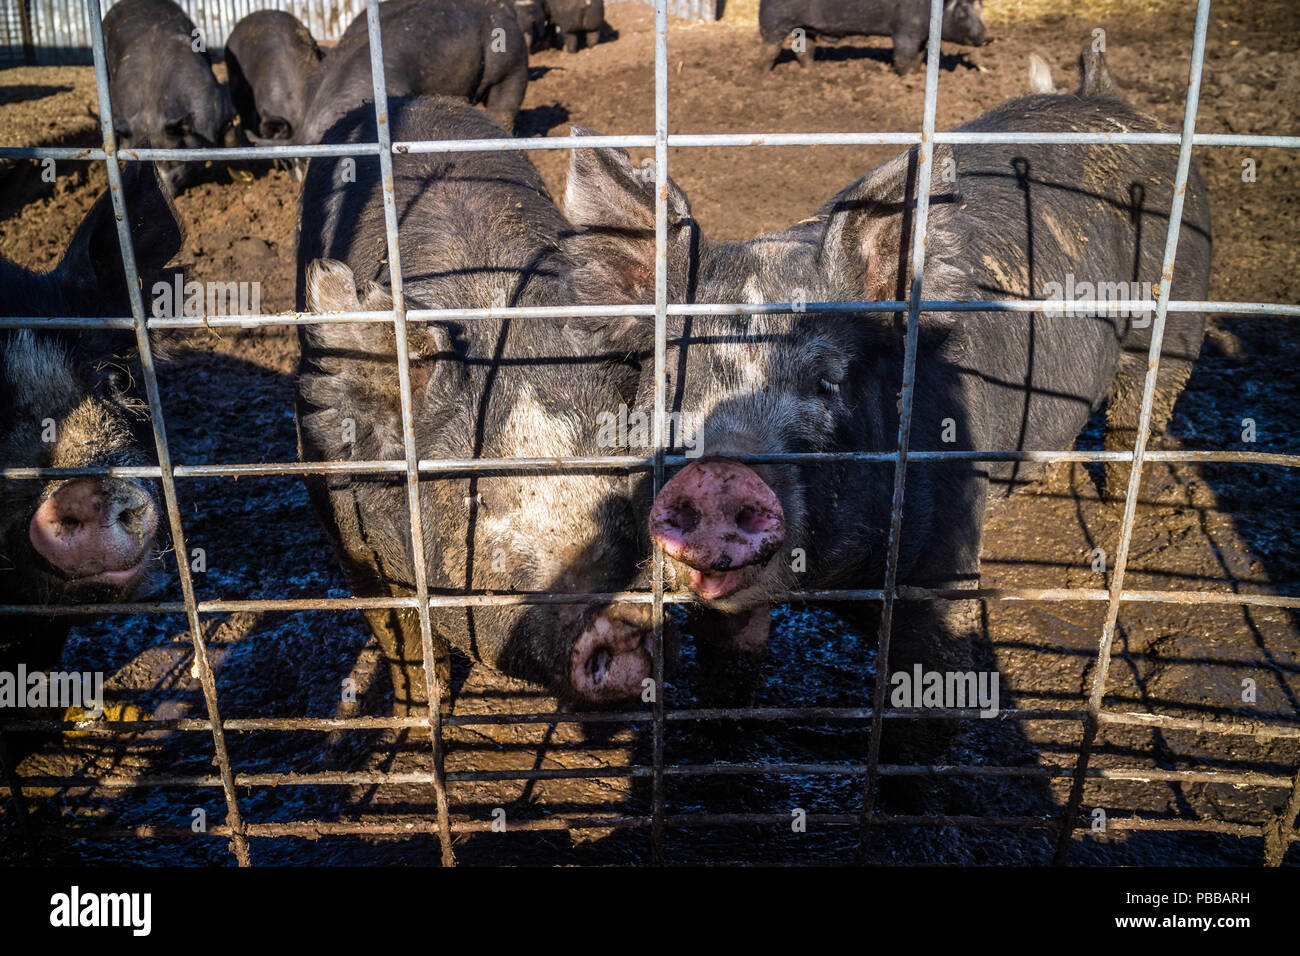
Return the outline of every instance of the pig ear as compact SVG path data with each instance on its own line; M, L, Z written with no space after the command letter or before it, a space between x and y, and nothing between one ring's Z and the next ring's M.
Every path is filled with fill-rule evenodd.
M910 221L910 212L903 203L891 200L872 179L865 177L832 200L822 211L828 220L820 254L822 270L831 287L844 282L850 285L849 294L859 296L865 301L895 300L905 298L907 253L904 247L905 218Z
M1030 92L1040 94L1052 94L1056 92L1054 83L1049 65L1042 57L1035 53L1031 53L1029 57L1029 84Z
M563 328L563 335L583 353L594 356L599 355L617 361L642 357L653 350L654 321L652 317L620 317L609 319L573 318L566 322Z
M854 297L866 301L905 301L909 294L909 264L915 208L914 189L915 149L864 176L835 197L818 213L828 221L819 256L824 281L842 302ZM944 226L949 217L955 187L941 179L938 171L947 167L952 155L946 146L938 146L934 154L923 291L925 298L968 298L960 290L964 273L951 259L962 249L962 241ZM938 343L960 319L955 313L924 313L922 329L925 343ZM876 326L901 328L900 313L874 313Z
M367 283L362 296L360 307L365 310L374 311L382 311L393 310L393 299L390 291L378 283L374 281Z
M570 238L566 246L577 266L572 280L579 301L591 303L648 302L653 299L655 252L654 166L635 167L624 150L614 148L574 149L565 196L565 213L580 232ZM668 258L670 298L679 302L690 293L692 266L700 236L685 194L670 180L668 188ZM595 135L580 127L572 127L573 135Z
M305 298L308 312L334 312L357 311L360 307L353 273L346 264L332 259L315 259L308 265L305 282Z
M1078 96L1085 98L1104 97L1117 98L1121 96L1106 61L1104 54L1093 50L1089 46L1084 48L1079 58L1080 82Z
M572 151L570 171L565 194L565 212L571 222L585 228L602 228L624 230L647 230L653 233L655 169L650 161L636 167L622 148L601 147L592 149L576 149ZM683 192L669 180L669 223L670 227L690 218L689 204ZM575 136L600 135L581 126L573 126L570 133Z
M392 309L393 301L390 291L376 282L369 282L358 297L353 271L345 264L333 259L316 259L309 264L305 278L305 301L308 310L314 312L383 311ZM431 382L443 383L447 388L468 388L464 368L454 348L447 327L439 323L409 324L410 361L412 388L417 394L425 390ZM353 358L370 355L392 362L396 347L392 326L385 323L330 323L305 326L306 336L313 346L323 351L348 354ZM392 374L392 365L388 364L386 374Z
M864 301L898 300L907 299L909 264L915 208L916 152L915 148L860 178L827 203L817 216L827 221L819 256L823 274L833 289L847 281L852 284L851 294L861 295ZM926 249L926 282L930 283L932 270L941 272L947 269L946 258L962 245L946 228L957 187L940 176L942 170L955 169L950 148L939 144L933 153Z
M307 311L317 313L350 312L373 308L391 308L391 298L385 305L368 285L365 304L359 299L354 275L350 267L340 261L322 258L314 260L307 267L304 284L304 298ZM391 329L381 323L341 323L310 324L304 327L307 339L319 349L330 351L362 351L370 353L392 353L395 348Z
M96 202L78 229L56 271L64 285L72 306L119 314L129 314L129 299L111 196L106 192ZM184 234L169 196L163 188L152 163L128 163L122 173L122 185L139 276L146 289L183 245Z

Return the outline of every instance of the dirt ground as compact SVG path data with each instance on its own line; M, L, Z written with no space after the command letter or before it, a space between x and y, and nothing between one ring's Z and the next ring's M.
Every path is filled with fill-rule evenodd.
M773 824L667 830L668 862L836 863L854 858L856 828L814 823L792 834L788 815L856 813L867 741L862 722L744 722L723 739L685 721L668 725L667 763L689 767L717 760L841 764L842 773L668 777L667 811L774 813ZM751 12L735 4L720 24L672 23L669 56L672 132L860 131L916 128L921 114L923 78L893 76L884 39L847 41L820 50L814 70L802 70L789 54L761 81L749 69L758 46ZM1122 608L1107 691L1109 709L1294 727L1300 718L1300 622L1293 611L1257 607L1142 604ZM1300 479L1294 470L1236 465L1157 467L1133 539L1128 588L1300 594L1300 553L1293 544ZM1074 58L1095 27L1105 28L1110 65L1127 97L1171 125L1180 121L1193 17L1180 5L1104 4L1105 17L1052 12L1023 0L990 15L995 42L976 51L944 48L938 120L946 128L1026 90L1028 53L1044 55L1063 89L1074 83ZM289 461L295 457L291 394L297 338L277 330L170 336L161 384L174 460L180 463ZM454 779L461 770L612 768L649 762L647 724L609 730L562 724L447 729L452 818L487 822L499 806L509 820L648 812L649 788L644 776L473 783ZM206 549L209 570L195 579L201 598L344 597L347 593L300 485L287 478L180 482L188 547ZM205 619L224 717L335 715L342 679L360 677L363 714L387 712L381 689L366 694L376 652L359 614L217 614ZM1257 824L1276 815L1288 795L1300 748L1276 738L1106 727L1093 767L1256 772L1262 785L1094 779L1083 803L1110 816ZM1215 315L1202 358L1175 412L1168 447L1296 452L1300 337L1292 321ZM1211 299L1283 302L1300 300L1300 159L1284 150L1197 149L1211 188L1215 241ZM741 239L797 221L896 148L805 147L671 150L670 166L708 236ZM231 863L221 838L72 840L60 825L188 826L196 806L221 819L221 791L85 789L28 789L35 818L56 835L25 842L0 818L0 859L12 862ZM985 586L1104 588L1089 555L1118 546L1119 515L1098 500L1092 469L1077 465L1054 482L994 506L984 540ZM536 53L518 135L564 135L572 122L609 134L653 129L652 19L647 7L623 2L606 7L618 37L578 54ZM1300 91L1300 9L1279 2L1227 5L1213 15L1198 131L1294 135ZM207 182L177 199L190 236L182 257L194 279L260 280L265 311L292 307L296 181L275 169L247 183ZM252 840L256 863L436 863L429 787L389 785L239 789L248 821L394 819L411 825L402 840L330 837ZM1081 709L1087 697L1105 606L991 601L982 607L989 656L1002 676L1003 706ZM184 620L154 615L112 618L75 631L64 665L107 672L111 697L160 718L204 713ZM760 706L868 705L876 636L851 633L827 610L779 608ZM107 181L101 168L60 162L54 184L43 183L32 163L0 168L0 255L48 268ZM229 734L237 773L428 769L428 740L417 735ZM95 144L93 79L88 67L0 71L0 144ZM113 744L82 736L49 744L22 764L24 774L212 773L211 742L206 733L151 733ZM1045 863L1052 843L1043 830L882 827L872 836L871 859L887 864ZM459 837L455 850L463 864L631 864L649 859L646 830L510 832ZM1221 833L1124 831L1078 837L1070 859L1085 864L1258 864L1263 841ZM984 721L968 724L952 761L1069 773L1078 741L1077 723ZM1059 816L1069 780L1039 776L961 781L947 797L954 814ZM548 711L556 704L535 689L459 660L455 671L455 714ZM567 153L532 153L554 194L562 194ZM686 707L693 699L690 641L667 702ZM1256 420L1257 442L1242 443L1242 419ZM1255 681L1257 700L1242 702L1242 679ZM1095 422L1078 447L1101 447ZM1242 182L1244 159L1255 160L1256 182ZM180 600L174 572L159 594Z

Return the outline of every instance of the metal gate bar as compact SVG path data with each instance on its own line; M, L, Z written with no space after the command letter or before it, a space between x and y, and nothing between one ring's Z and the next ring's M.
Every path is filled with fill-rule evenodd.
M110 727L63 721L15 721L6 732L75 728L99 736L163 729L212 733L219 773L215 775L78 778L10 775L12 797L21 805L23 784L83 789L182 786L222 787L229 823L210 832L227 837L240 865L248 864L247 836L426 832L438 835L445 863L451 863L451 834L487 830L488 821L451 822L446 799L446 781L602 776L650 777L652 783L650 816L559 818L511 825L513 829L650 827L653 861L662 863L664 827L788 821L784 814L666 814L662 782L669 776L770 773L863 775L864 807L856 814L810 814L813 821L858 826L861 839L872 825L1026 826L1057 831L1057 863L1066 860L1086 779L1195 781L1290 789L1282 812L1261 824L1136 818L1110 821L1112 828L1206 831L1265 837L1267 863L1275 866L1299 835L1300 776L1189 770L1097 769L1087 765L1102 723L1300 740L1300 727L1243 719L1230 722L1103 710L1106 671L1120 604L1145 602L1300 607L1300 596L1212 591L1125 591L1122 583L1136 515L1136 489L1145 462L1232 462L1297 467L1300 455L1247 452L1146 450L1164 317L1173 312L1223 312L1281 318L1300 315L1300 304L1170 301L1168 297L1192 146L1300 149L1300 137L1205 134L1193 130L1210 2L1199 1L1181 133L987 133L934 131L941 0L932 1L922 133L672 134L667 133L666 0L658 0L655 19L656 134L511 140L391 142L383 85L374 87L379 142L330 146L187 150L117 150L112 129L105 123L103 149L0 147L0 158L52 158L106 162L127 274L132 284L132 318L0 318L0 328L113 328L134 330L140 350L159 461L157 467L81 469L3 468L0 479L113 475L155 478L162 482L173 540L182 559L185 552L175 479L314 474L405 473L417 563L415 596L401 598L196 601L187 565L179 559L183 601L81 606L7 605L0 614L98 612L186 614L209 719L127 722ZM745 462L893 461L895 478L885 585L882 589L789 592L784 601L881 601L883 610L877 661L886 662L893 605L898 600L1107 601L1107 617L1099 643L1096 674L1086 710L1009 710L1002 719L1081 721L1085 737L1073 771L1050 767L880 766L877 751L885 719L976 719L971 710L886 711L878 688L873 708L667 709L663 698L662 605L690 599L663 591L662 554L657 551L652 591L603 594L430 595L424 575L418 508L418 475L559 472L604 469L653 471L658 489L667 466L686 462L663 447L663 368L668 314L746 315L794 311L795 303L681 305L666 302L667 149L681 147L917 144L923 172L937 143L1178 144L1179 159L1138 436L1133 452L913 452L908 450L919 316L927 311L1040 311L1081 306L1074 300L926 301L921 294L929 189L918 192L909 299L905 301L798 304L825 312L908 312L898 451L740 456ZM429 620L429 607L577 602L581 600L648 602L654 609L656 698L650 714L499 714L441 718L435 705L429 718L220 719L199 616L238 610L275 611L406 608L418 611L430 701L440 698ZM653 305L416 310L403 307L392 190L392 153L592 148L599 146L654 147L656 163L656 293ZM284 156L380 156L394 297L392 312L153 318L145 316L125 219L117 160L268 158ZM419 460L411 429L406 323L449 319L552 318L572 315L654 317L655 329L654 455L561 459ZM148 334L152 329L352 322L393 321L398 341L406 461L173 465L168 448ZM1057 461L1133 461L1121 535L1121 556L1108 589L1021 588L931 589L897 586L897 548L908 460ZM440 746L440 725L613 721L651 722L654 743L651 767L443 773ZM866 764L663 765L667 720L836 719L872 722ZM434 772L408 774L233 774L223 732L370 729L428 726L434 750ZM1072 779L1070 798L1060 819L911 816L874 814L874 778L918 774L937 776L1023 776ZM346 785L359 782L433 784L438 811L435 823L245 823L239 813L234 786ZM98 0L87 0L102 117L110 115ZM382 74L375 0L367 0L373 77ZM1101 309L1150 308L1151 301L1083 303ZM167 828L139 827L117 832L161 836ZM101 832L98 827L74 827L60 833Z
M153 356L123 191L121 171L115 159L116 145L99 0L85 0L91 33L105 163L117 226L118 237L144 380L170 531L177 555L178 573L197 667L209 720L227 811L227 819L232 830L231 847L240 866L249 865L248 846L234 788L233 775L220 718L214 676L209 662L191 574L186 558L187 552Z
M921 310L923 275L925 262L937 102L940 41L944 3L934 0L930 6L922 128L915 168L916 193L915 218L910 226L904 221L903 230L911 229L912 245L908 268L910 287L906 324L897 445L883 588L882 609L878 632L876 663L877 673L873 696L873 713L863 785L863 806L859 830L859 859L866 863L879 772L878 762L883 732L883 716L889 679L889 656L900 550L907 461L910 439Z
M1080 808L1091 755L1100 725L1098 716L1103 708L1112 646L1122 599L1122 592L1134 527L1145 453L1148 440L1169 298L1181 228L1186 189L1190 172L1192 144L1199 98L1209 12L1209 0L1199 0L1197 11L1179 151L1155 314L1152 323L1147 369L1120 534L1120 540L1110 582L1111 593L1096 660L1092 690L1087 705L1088 717L1085 721L1075 776L1064 815L1054 859L1055 865L1063 865L1067 860L1073 827Z
M1240 717L1233 723L1153 714L1104 711L1098 716L1102 723L1224 735L1237 735L1268 739L1300 740L1300 727ZM720 720L771 721L802 720L871 721L871 707L750 707L746 708L696 708L665 711L665 720L694 722ZM355 717L351 718L234 718L223 721L224 730L234 732L275 731L321 731L419 728L428 725L421 717ZM90 735L115 736L121 733L155 731L208 732L212 724L201 718L174 718L158 720L114 721L107 725L99 721L21 720L5 725L12 732L54 732L72 730ZM644 723L654 718L643 712L566 712L451 715L442 719L443 726L472 726L580 723ZM1059 721L1080 722L1086 719L1087 710L1002 708L995 717L983 717L976 708L889 708L882 714L885 720L932 719L980 719L1003 721Z
M373 91L382 186L387 255L398 370L401 417L405 456L408 511L423 663L426 681L427 721L434 765L433 783L443 866L451 866L455 863L449 826L449 809L443 774L443 751L440 710L444 691L438 672L431 628L429 594L419 489L418 453L416 448L403 277L401 264L384 62L377 0L366 0Z
M655 0L654 53L655 97L655 188L654 373L652 424L652 442L654 449L652 492L657 497L665 481L665 435L667 316L667 263L668 137L667 2ZM653 711L652 742L653 777L651 787L651 856L653 865L663 866L664 795L665 699L666 690L664 659L664 556L661 546L652 543Z

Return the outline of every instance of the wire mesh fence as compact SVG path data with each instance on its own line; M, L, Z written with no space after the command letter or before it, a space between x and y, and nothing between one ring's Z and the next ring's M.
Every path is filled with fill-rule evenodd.
M188 554L176 482L207 477L394 474L405 477L415 593L399 597L200 601L185 560L177 561L182 600L82 606L0 605L0 615L98 613L185 614L206 710L205 718L103 723L29 720L7 724L5 734L70 729L99 737L157 729L211 735L215 774L97 775L95 788L216 788L224 796L226 819L208 834L225 837L239 865L251 864L250 837L429 834L438 838L443 864L454 864L453 836L492 829L491 821L452 820L448 782L593 777L642 779L649 784L650 812L617 816L560 816L511 824L518 830L647 829L654 863L664 863L665 830L735 823L789 823L787 813L667 813L666 779L733 774L843 775L859 781L860 805L840 813L808 815L808 821L857 828L863 848L874 826L1004 827L1042 829L1055 836L1055 863L1064 864L1078 831L1085 786L1092 780L1205 782L1284 791L1283 809L1255 823L1134 817L1111 822L1116 830L1202 831L1263 838L1266 863L1276 866L1300 835L1300 766L1288 773L1095 767L1093 760L1103 728L1127 726L1300 742L1300 725L1262 721L1187 719L1107 708L1107 680L1121 607L1128 604L1251 605L1300 609L1300 598L1282 594L1126 588L1143 466L1154 462L1209 462L1295 468L1300 454L1149 449L1152 409L1168 313L1225 311L1275 320L1300 315L1298 304L1171 300L1170 291L1194 146L1300 149L1300 137L1198 134L1195 129L1211 0L1198 1L1181 130L1176 133L989 133L936 130L942 0L932 0L920 132L706 134L671 134L668 120L667 1L656 0L654 32L655 126L653 134L519 139L394 142L389 121L377 0L366 0L377 136L375 143L218 149L118 149L113 127L99 0L85 0L104 144L98 149L0 147L0 158L100 160L107 170L131 302L131 317L52 318L38 315L0 319L0 328L113 328L133 331L139 352L158 466L111 468L3 468L4 480L111 476L156 479L162 488L169 533L177 555ZM670 453L666 437L665 363L669 316L783 313L797 310L841 314L898 313L907 319L897 441L894 451L741 455L744 463L877 462L894 466L884 579L877 589L792 591L777 600L877 603L881 610L876 656L877 675L887 674L895 608L900 600L1094 602L1106 608L1084 709L1008 709L998 719L1068 723L1082 732L1072 768L881 764L880 744L889 722L940 718L978 719L977 710L886 708L888 681L877 678L869 708L673 708L659 692L648 710L443 716L440 704L449 692L435 666L431 608L586 602L649 604L654 626L653 684L665 687L664 608L691 598L665 589L663 551L655 547L650 591L431 595L419 495L420 479L483 473L546 474L597 467L650 473L656 495L671 468L688 460ZM936 145L959 143L1177 145L1178 157L1156 301L926 300L923 293L930 205L929 189L917 187L906 300L865 302L679 304L668 301L668 149L733 146L902 145L917 147L917 183L929 183ZM602 146L654 149L656 262L653 303L645 305L416 309L405 303L392 157L415 153L592 148ZM144 307L117 162L252 158L291 156L376 156L380 167L393 309L342 313L151 317ZM422 459L416 439L408 335L413 325L444 320L524 319L543 322L575 316L628 316L654 322L653 455L542 459ZM404 458L384 461L179 464L172 459L150 333L167 329L233 326L248 328L330 323L390 324L396 343ZM1152 308L1151 339L1136 438L1132 451L914 451L910 449L921 315L930 312L1041 312L1069 308ZM1105 588L916 588L898 583L909 462L950 461L1131 462L1114 568ZM399 607L417 612L429 706L425 717L222 718L203 623L204 616L239 611L340 610ZM617 767L446 772L443 732L449 725L622 723L650 730L650 764ZM857 763L667 764L666 729L675 722L727 720L783 721L799 719L854 720L869 727L868 748ZM330 732L416 728L428 733L433 766L429 772L238 773L232 764L226 732ZM1068 798L1056 817L882 814L874 803L881 778L918 775L974 778L1010 776L1069 780ZM433 816L393 821L247 822L241 810L240 789L383 784L427 787ZM87 786L87 779L19 774L7 759L3 769L21 826L25 787ZM189 827L75 827L67 831L107 837L184 838Z

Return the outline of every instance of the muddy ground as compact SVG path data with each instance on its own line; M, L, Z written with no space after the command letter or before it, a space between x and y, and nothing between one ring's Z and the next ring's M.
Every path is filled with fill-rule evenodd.
M922 78L893 76L885 40L850 41L820 51L814 70L802 71L789 55L761 81L748 68L757 46L753 23L733 11L721 24L672 23L669 68L673 132L915 129L921 112ZM1300 717L1300 621L1292 611L1254 607L1141 604L1122 608L1107 692L1109 709L1294 727ZM1292 469L1222 465L1159 467L1134 535L1128 587L1300 594L1300 555L1293 543L1300 478ZM1179 122L1190 47L1191 11L1136 11L1094 20L1065 13L994 18L996 42L977 51L944 48L938 123L952 126L1025 89L1027 53L1044 54L1063 89L1073 82L1073 58L1096 26L1105 27L1111 66L1129 98L1170 124ZM291 394L297 339L288 331L226 331L171 337L160 384L177 463L288 461L295 457ZM205 620L224 716L333 716L344 677L361 677L363 713L386 713L383 681L370 686L375 650L359 614L215 614ZM347 596L300 484L290 479L181 481L188 547L206 549L209 569L195 579L201 598ZM1110 816L1258 824L1279 812L1300 756L1298 746L1256 736L1106 728L1094 767L1257 772L1265 786L1093 780L1084 801ZM1175 411L1168 447L1294 452L1300 445L1296 411L1300 340L1293 322L1217 314L1198 367ZM814 823L798 835L784 822L796 806L815 814L853 814L861 805L861 779L849 773L667 778L667 812L771 812L774 824L667 830L668 862L845 863L857 847L854 827ZM1212 299L1293 302L1300 298L1300 160L1285 151L1200 150L1197 157L1210 181L1215 239ZM670 166L709 236L740 239L796 221L895 149L809 147L671 151ZM35 818L56 836L30 842L16 838L8 804L0 812L0 857L11 862L230 863L223 839L196 835L179 841L69 839L68 826L187 827L196 806L221 819L221 791L28 789ZM1097 499L1093 469L1077 466L993 508L983 549L985 586L1104 587L1089 554L1118 545L1119 515ZM563 135L571 122L613 134L653 129L651 14L638 4L608 7L618 37L577 55L536 53L519 135ZM296 182L284 172L266 170L250 183L208 182L178 198L190 238L181 258L196 279L261 281L264 310L291 308ZM1300 12L1272 2L1214 12L1199 131L1294 134L1300 91ZM435 863L430 790L421 786L240 788L241 807L248 821L395 819L411 825L403 838L253 839L256 863ZM989 601L982 609L989 662L1001 672L1004 707L1083 707L1105 606ZM107 672L112 699L161 718L204 712L182 618L136 615L77 629L63 664ZM851 633L827 610L779 609L760 705L866 706L870 699L875 637ZM649 762L647 725L603 730L565 724L449 728L447 770L609 768ZM30 164L11 164L0 179L0 255L48 268L106 181L101 168L69 163L46 185ZM742 760L854 765L868 745L862 723L748 722L720 741L687 722L670 723L666 743L670 766ZM616 771L609 778L450 784L453 819L487 821L502 806L508 820L647 812L649 787ZM341 743L317 734L229 734L237 773L428 769L428 743L420 735L354 734ZM88 68L0 71L0 142L93 144L93 85ZM50 743L22 764L23 773L211 773L211 740L205 733L155 733L112 745L86 736ZM872 836L871 860L898 863L1034 863L1051 857L1044 830L883 827ZM638 863L650 858L645 830L545 832L460 836L455 849L462 863ZM1261 839L1221 833L1125 831L1078 837L1071 860L1096 864L1256 864L1264 858ZM967 725L953 762L1069 771L1078 739L1077 723L995 721ZM1061 811L1067 780L1038 777L962 781L946 797L953 813L1047 817ZM556 704L541 693L458 660L455 714L550 711ZM668 704L690 705L694 673L688 640ZM562 193L567 153L533 153L554 194ZM1256 420L1257 442L1242 443L1242 419ZM179 601L174 571L158 594ZM1255 160L1257 181L1242 182L1243 159ZM1242 679L1256 682L1257 700L1242 702ZM1100 447L1095 426L1078 447Z

